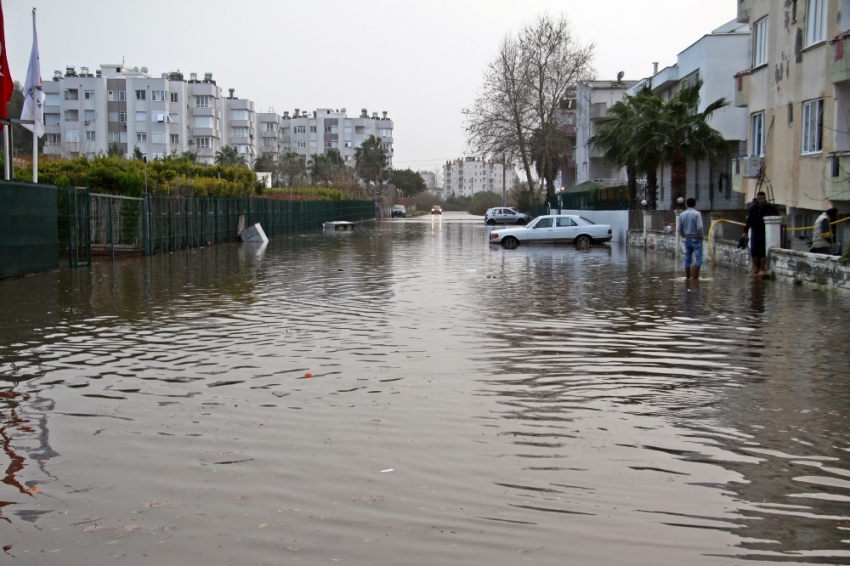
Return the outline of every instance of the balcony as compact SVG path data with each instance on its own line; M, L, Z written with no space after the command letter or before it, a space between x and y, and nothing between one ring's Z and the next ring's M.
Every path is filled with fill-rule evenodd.
M735 80L735 94L734 105L737 107L748 107L750 89L751 73L750 69L737 73L734 78Z
M840 83L850 80L850 57L847 56L845 43L847 38L850 37L850 32L844 32L830 41L833 47L833 56L831 64L831 83Z
M590 110L590 120L593 121L602 119L607 118L608 112L607 104L603 102L604 103L595 103L591 105Z
M826 199L832 201L850 201L850 154L842 155L830 155L826 157L825 169L826 179L825 185Z
M738 4L737 23L749 23L750 19L750 15L752 8L752 0L739 0Z
M664 89L670 88L679 82L679 67L675 65L664 68L651 78L651 87L654 92L658 92Z

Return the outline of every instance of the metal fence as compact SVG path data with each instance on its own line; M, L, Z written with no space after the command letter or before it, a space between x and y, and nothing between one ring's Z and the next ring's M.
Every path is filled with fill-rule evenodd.
M0 278L16 276L58 267L57 208L57 191L56 186L0 181Z

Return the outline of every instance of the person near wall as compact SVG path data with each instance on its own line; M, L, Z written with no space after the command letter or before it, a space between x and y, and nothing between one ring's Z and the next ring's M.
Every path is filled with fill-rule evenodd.
M750 250L752 263L750 275L764 275L766 263L766 241L764 217L769 216L777 216L778 212L775 206L767 201L765 191L759 191L757 195L754 203L750 206L743 235L747 237L749 232Z
M823 254L832 254L832 246L835 241L830 224L836 221L837 217L837 209L833 207L822 213L817 219L813 228L812 241L812 245L809 251L812 253Z
M687 201L687 209L679 215L679 234L684 240L685 255L684 262L685 278L698 280L703 258L703 236L704 230L703 226L702 215L695 209L696 203L695 199L689 198Z

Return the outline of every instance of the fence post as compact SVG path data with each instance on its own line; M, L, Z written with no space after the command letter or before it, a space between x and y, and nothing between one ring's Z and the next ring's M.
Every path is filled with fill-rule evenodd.
M781 224L782 216L764 216L765 230L765 240L766 262L767 264L766 269L771 273L773 273L771 248L776 248L781 249Z

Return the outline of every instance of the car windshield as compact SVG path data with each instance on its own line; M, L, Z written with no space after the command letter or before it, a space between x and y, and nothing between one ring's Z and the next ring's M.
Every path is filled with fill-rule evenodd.
M579 217L581 221L588 225L594 225L596 224L592 221L584 217Z

